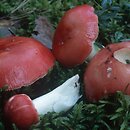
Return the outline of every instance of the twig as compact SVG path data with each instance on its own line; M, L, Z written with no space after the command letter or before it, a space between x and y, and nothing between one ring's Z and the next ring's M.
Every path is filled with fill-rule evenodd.
M12 9L11 14L17 11L17 10L21 8L31 0L24 0L24 1L20 3L20 5L13 10Z

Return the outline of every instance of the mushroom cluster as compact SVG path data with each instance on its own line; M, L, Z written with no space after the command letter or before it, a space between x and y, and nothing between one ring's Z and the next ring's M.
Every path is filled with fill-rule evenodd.
M0 74L1 78L0 79L0 88L6 85L8 86L8 91L20 88L32 84L40 78L46 75L49 70L54 66L55 59L64 66L69 67L73 67L81 64L90 56L94 55L95 51L94 42L98 35L98 18L94 11L94 7L87 5L81 5L71 9L67 11L61 19L58 25L54 34L53 42L52 47L52 51L36 40L32 38L13 36L0 39L0 62L0 70L1 68ZM48 93L31 101L30 96L23 94L17 94L10 98L5 104L4 108L5 118L11 122L16 124L19 129L27 129L33 124L37 123L39 119L38 115L42 114L42 115L52 111L57 112L66 111L72 107L78 100L82 96L79 94L80 86L78 83L79 75L75 75L60 86Z
M55 62L55 58L50 50L42 44L36 40L32 38L23 37L15 36L9 36L11 37L1 38L0 41L0 75L0 88L2 88L6 85L9 87L5 90L9 92L11 90L17 89L32 84L40 78L44 77L48 72L53 67ZM79 94L79 89L80 87L78 83L79 77L80 76L76 75L75 76L69 79L63 84L47 94L37 98L32 101L31 100L29 96L24 94L17 94L12 97L7 101L5 101L4 112L5 118L11 122L11 123L15 123L18 128L21 129L27 129L33 124L38 122L38 116L41 114L45 114L48 112L57 112L66 111L72 107L77 101L81 96Z
M84 76L84 88L87 100L93 101L97 101L102 98L118 91L122 91L130 95L130 65L130 42L126 42L111 44L100 50L96 51L94 43L98 36L98 17L94 12L94 8L89 5L81 5L71 9L67 11L61 19L58 25L54 34L53 42L51 51L39 42L31 38L14 36L9 37L0 39L0 88L8 84L8 91L32 84L40 78L47 74L48 71L53 67L56 60L65 67L74 67L81 64L88 58L92 58L88 64L85 71ZM15 95L8 100L5 104L4 110L6 118L17 125L18 128L23 129L27 129L33 124L37 123L39 119L38 116L42 114L43 115L49 112L57 112L66 111L70 109L78 100L81 97L80 92L79 76L75 75L69 79L61 85L50 92L44 95L33 100L31 100L29 96L24 94L19 94Z

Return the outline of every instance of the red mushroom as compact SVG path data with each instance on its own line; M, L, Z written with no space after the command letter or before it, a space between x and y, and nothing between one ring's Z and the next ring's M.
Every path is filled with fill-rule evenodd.
M48 70L52 68L54 64L55 60L55 59L50 50L43 45L39 42L32 38L22 37L14 36L10 36L12 37L1 38L0 41L0 88L1 88L6 85L8 85L8 90L10 90L22 87L22 86L26 86L31 84L40 78L47 74Z
M37 123L39 120L37 111L34 106L31 100L28 95L22 94L18 94L14 96L9 99L4 108L5 108L4 110L5 116L10 122L11 120L11 122L16 124L18 128L24 130L29 129L29 127L33 124Z
M24 130L28 128L33 124L37 123L38 121L38 115L43 115L47 113L48 112L60 112L69 110L78 100L81 96L79 93L80 89L80 86L78 82L79 78L79 77L77 74L69 79L61 85L50 92L31 101L31 100L27 95L23 94L19 94L15 95L8 100L4 107L4 110L5 118L11 122L11 123L15 123L17 127L23 130L24 128Z
M72 67L83 63L88 56L89 56L93 49L93 44L96 39L98 35L98 18L96 14L94 12L94 8L88 5L82 5L75 7L66 12L62 18L61 19L56 29L53 40L52 51L58 61L63 65L67 67Z
M123 42L121 43L113 44L109 45L105 48L100 51L94 57L90 62L87 68L86 69L84 76L85 90L86 95L89 100L92 101L96 101L104 97L114 93L117 91L121 91L125 93L130 95L130 64L129 66L130 60L130 42Z

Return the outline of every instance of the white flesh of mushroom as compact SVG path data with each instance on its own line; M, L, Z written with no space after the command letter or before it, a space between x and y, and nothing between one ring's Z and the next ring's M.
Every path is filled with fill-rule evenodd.
M92 43L92 50L88 57L87 58L88 62L89 61L97 54L98 51L99 53L100 48L94 43L95 41ZM103 46L102 45L102 47L103 47Z
M80 89L80 86L78 82L79 78L79 75L78 74L74 76L69 79L61 85L60 86L56 88L52 91L44 95L33 100L33 103L38 112L38 113L43 115L47 113L48 112L60 112L69 110L70 108L74 106L74 105L78 100L81 96L79 93Z
M120 62L125 64L129 64L127 63L130 62L130 48L123 48L114 52L114 58L118 60Z

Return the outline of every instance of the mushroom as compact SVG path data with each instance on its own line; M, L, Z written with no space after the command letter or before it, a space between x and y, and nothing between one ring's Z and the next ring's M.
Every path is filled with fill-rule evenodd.
M116 92L117 91L121 91L125 93L130 95L130 53L130 42L120 42L122 43L111 44L97 53L90 62L87 67L84 76L85 91L87 98L91 101L96 101L100 99Z
M98 18L96 14L94 12L94 8L90 6L85 4L86 5L80 5L73 8L67 11L61 19L58 25L54 34L52 49L52 51L57 60L58 61L63 65L67 67L73 67L77 65L82 64L85 60L90 54L92 51L91 57L99 50L94 48L94 41L95 41L98 35Z
M1 38L0 41L0 88L1 88L6 85L8 86L8 90L12 90L15 89L23 87L21 86L26 86L30 85L40 78L41 78L48 73L48 70L52 68L54 64L55 60L55 59L51 51L39 42L32 38L23 37L15 36L11 36L9 37Z
M11 122L11 123L15 123L19 129L24 130L28 129L32 124L36 124L39 121L38 114L29 96L28 96L24 94L18 94L14 96L9 99L5 106L4 110L5 118Z
M28 128L33 124L34 124L38 122L38 115L43 115L47 113L48 112L60 112L69 110L78 100L81 96L79 93L80 87L79 82L78 84L79 77L77 74L69 79L61 85L50 92L46 94L31 101L31 100L27 95L23 94L19 94L15 95L9 99L5 105L4 109L5 117L13 123L15 123L17 127L24 130Z

